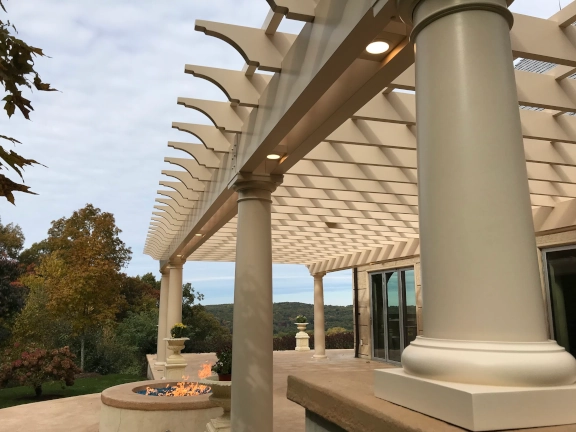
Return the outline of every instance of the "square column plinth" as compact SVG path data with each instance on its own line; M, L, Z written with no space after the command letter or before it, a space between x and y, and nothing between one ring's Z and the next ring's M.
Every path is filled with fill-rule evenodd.
M507 387L478 385L446 382L419 378L405 373L403 369L374 370L374 390L375 396L390 402L473 431L485 431L571 424L576 422L576 385L538 388L530 387Z

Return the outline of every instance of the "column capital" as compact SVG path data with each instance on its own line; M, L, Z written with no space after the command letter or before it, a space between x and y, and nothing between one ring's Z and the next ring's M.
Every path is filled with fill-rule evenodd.
M275 191L278 186L283 182L283 175L264 175L249 173L241 173L236 174L230 182L228 187L239 193L238 201L249 199L253 199L270 201L270 194Z
M316 273L312 274L312 275L314 278L315 279L322 279L326 274L326 272L320 272Z
M166 268L169 269L182 269L184 264L186 261L186 259L181 257L177 257L172 259L171 258Z
M396 0L399 15L403 22L413 26L412 32L410 37L413 41L419 32L424 28L433 22L447 15L459 12L475 10L479 10L490 11L501 15L506 19L511 29L513 24L513 14L508 10L506 0L406 0Z

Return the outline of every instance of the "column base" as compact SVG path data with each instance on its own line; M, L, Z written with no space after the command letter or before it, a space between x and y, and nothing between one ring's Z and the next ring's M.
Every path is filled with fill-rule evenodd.
M228 418L224 420L220 418L215 418L217 419L212 419L206 426L206 432L230 432L231 428L230 419Z
M327 356L325 355L318 355L314 354L312 358L315 360L327 360Z
M402 364L405 371L411 375L433 380L485 385L517 387L534 387L538 388L570 385L576 383L576 359L553 340L538 342L502 342L449 340L417 336L402 353Z
M164 378L171 380L178 380L178 381L182 380L185 375L185 370L188 363L180 364L169 364L167 363L165 367Z
M562 425L576 423L576 385L549 387L506 387L456 383L419 378L408 374L402 369L375 370L374 381L375 396L404 407L473 431L485 431Z

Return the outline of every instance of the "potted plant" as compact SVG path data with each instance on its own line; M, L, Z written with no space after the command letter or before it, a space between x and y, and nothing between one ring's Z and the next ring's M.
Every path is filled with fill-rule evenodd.
M231 381L232 367L232 348L230 345L226 345L216 350L217 361L212 367L212 371L216 373L219 377L219 381Z
M305 331L307 324L308 324L307 319L306 317L302 315L298 315L295 319L295 321L299 331Z
M179 339L184 337L185 330L187 329L187 326L182 323L177 323L172 327L171 332L171 337L174 339Z
M307 324L307 318L302 315L298 315L295 320L297 327L299 331L296 335L296 346L295 351L310 351L309 344L309 339L310 339L309 335L305 332Z
M185 342L190 339L184 336L187 326L182 323L177 323L170 329L170 338L166 338L163 340L167 341L168 346L167 348L173 353L167 357L164 374L164 378L169 379L180 379L183 375L187 364L184 358L181 354L182 348L184 350Z

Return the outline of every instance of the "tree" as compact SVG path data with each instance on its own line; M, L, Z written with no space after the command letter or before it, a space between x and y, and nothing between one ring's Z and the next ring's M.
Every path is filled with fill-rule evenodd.
M145 276L141 278L140 276L132 277L122 273L120 276L120 293L122 300L116 318L117 321L121 321L128 316L129 313L138 313L151 310L156 310L159 297L159 290L152 284L144 280L151 281ZM147 274L153 277L151 273Z
M0 345L7 341L10 335L10 331L12 319L23 307L26 295L26 288L17 282L21 272L20 265L16 259L24 243L24 236L19 225L9 224L3 225L0 218Z
M25 300L27 293L26 289L22 284L18 283L18 279L21 273L20 267L17 261L9 257L4 253L0 252L0 345L7 341L9 337L12 324L12 320L24 306Z
M19 256L19 261L22 266L26 268L38 266L40 264L41 258L49 253L47 241L43 239L42 241L33 243L30 247L22 251Z
M69 345L73 342L71 335L71 327L64 317L60 317L54 314L50 309L46 307L50 299L44 287L44 279L33 272L22 276L20 282L28 288L28 293L24 307L15 319L12 329L12 337L14 341L29 344L33 344L42 348L49 349Z
M191 338L186 343L186 352L212 352L223 343L230 341L231 337L230 331L226 327L222 326L216 317L206 311L203 305L195 303L204 299L204 295L195 291L190 282L183 285L183 302L182 321L187 327L187 332L186 337Z
M6 225L2 225L0 217L0 255L4 254L13 259L16 259L23 248L25 239L21 227L12 223Z
M161 282L160 280L156 280L156 277L150 272L149 272L140 277L141 276L136 276L142 280L142 282L146 283L152 287L157 291L159 292L161 287Z
M195 305L196 299L199 302L204 299L204 295L200 293L197 293L189 282L184 284L183 285L183 317L188 312L192 310L191 308Z
M4 88L6 95L3 100L5 101L4 109L9 118L18 109L25 118L29 120L29 114L33 109L30 101L22 95L21 87L26 87L30 89L34 88L40 91L56 91L49 84L44 83L35 69L34 58L38 56L45 56L41 49L27 44L16 37L16 28L8 21L0 20L0 82ZM4 147L0 146L0 170L10 167L23 179L22 170L25 166L37 164L36 160L24 158L12 150L7 151ZM10 203L14 204L14 197L12 192L17 191L31 193L28 186L14 182L0 173L0 195L6 198ZM18 140L0 134L0 138L15 144L21 144ZM4 5L0 0L0 7L6 12Z
M52 222L52 225L48 232L47 247L50 252L58 251L66 262L71 262L77 259L79 254L89 252L89 260L100 260L109 261L118 271L130 261L131 251L119 237L121 230L116 226L114 217L112 213L104 212L88 203L84 208L74 212L70 218L62 218Z
M72 216L53 221L46 244L49 254L44 256L35 272L35 277L39 278L48 296L47 308L57 316L66 318L71 325L73 333L80 337L81 345L80 366L84 370L85 348L85 336L90 330L112 323L122 303L120 270L130 259L131 251L118 236L122 232L115 224L114 216L89 204L84 208L74 212Z
M119 324L116 329L116 333L120 340L127 346L136 346L142 355L151 354L156 352L157 344L156 345L157 334L158 312L154 310L151 310L138 313L129 313L128 317Z

